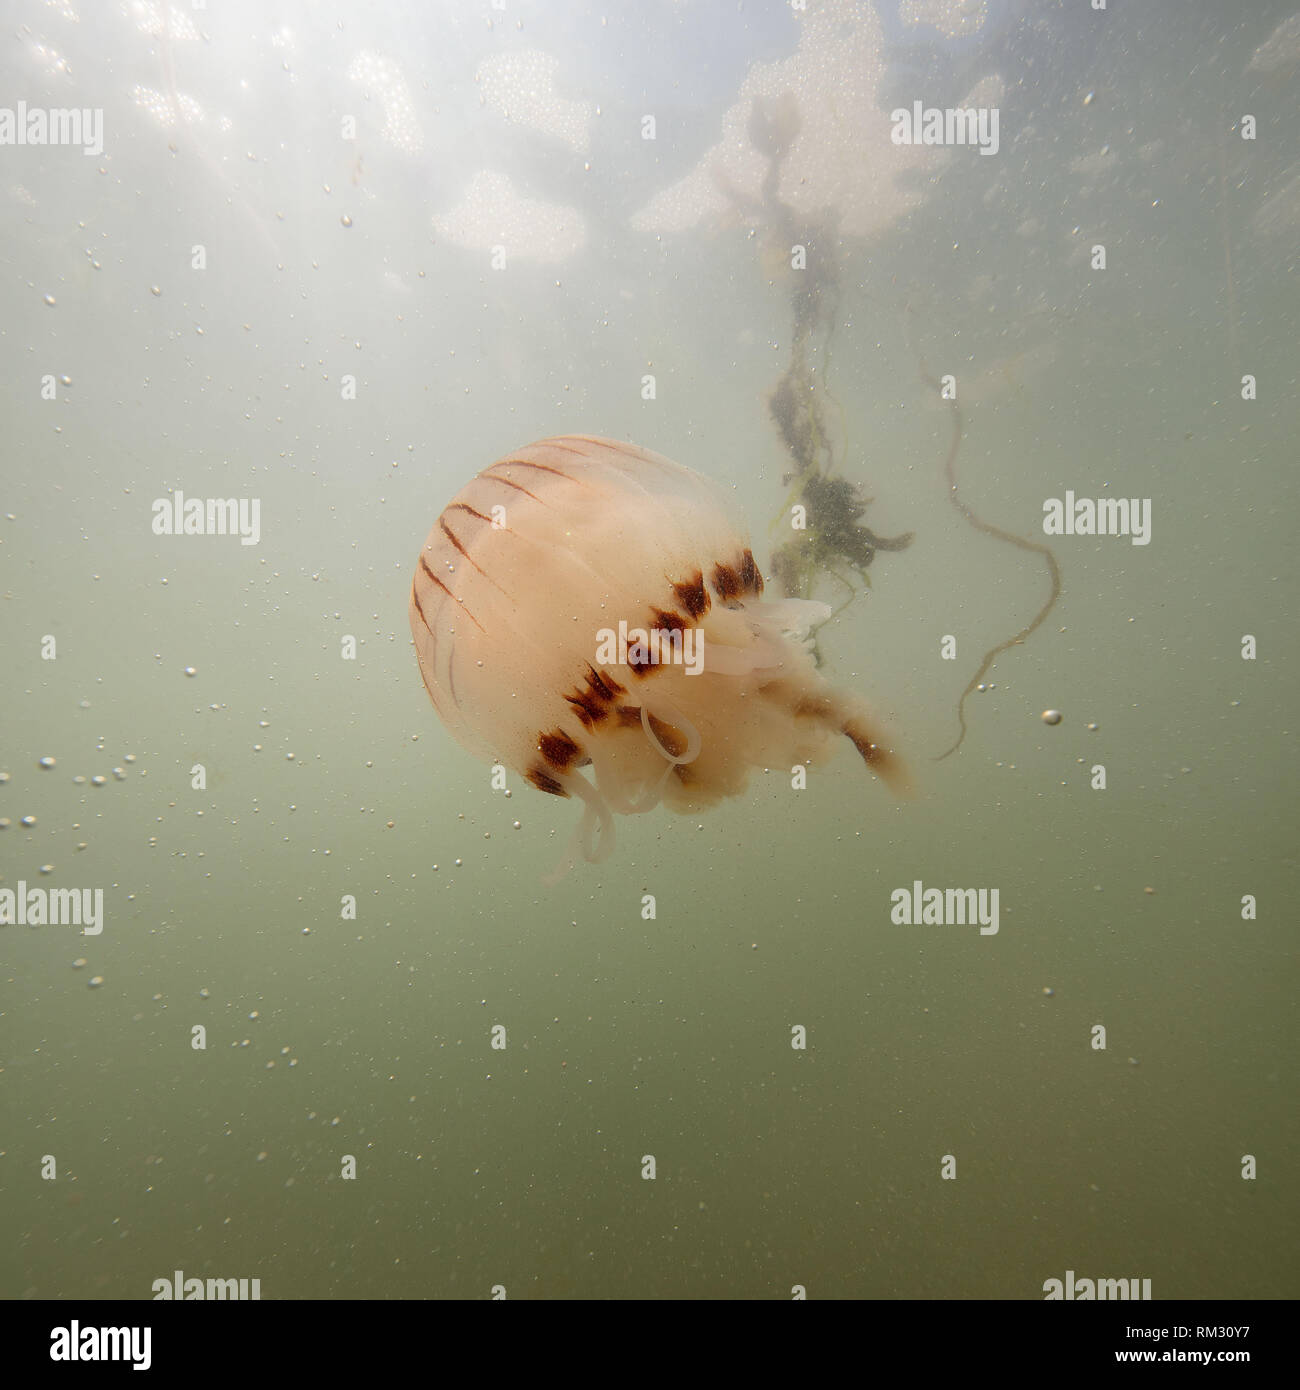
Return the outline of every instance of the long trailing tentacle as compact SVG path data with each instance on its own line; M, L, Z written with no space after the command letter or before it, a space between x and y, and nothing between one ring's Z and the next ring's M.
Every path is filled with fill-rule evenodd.
M949 500L966 522L976 530L1023 550L1042 556L1046 563L1051 586L1048 598L1030 622L1012 637L988 650L959 698L957 710L959 733L955 743L933 759L939 762L960 749L968 730L963 708L969 695L976 689L999 655L1013 646L1021 644L1041 625L1058 601L1061 591L1061 580L1058 562L1049 547L1005 530L980 518L960 497L955 472L955 465L963 434L962 415L954 397L947 400L952 422L952 438L944 464ZM921 378L938 393L941 385L929 372L922 354L915 348ZM913 312L909 303L904 310L909 315ZM906 317L903 330L909 338Z

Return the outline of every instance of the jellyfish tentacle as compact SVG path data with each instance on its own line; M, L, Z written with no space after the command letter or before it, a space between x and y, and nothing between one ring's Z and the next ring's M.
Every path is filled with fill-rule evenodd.
M701 750L701 737L697 729L678 707L665 697L657 695L652 701L644 700L641 707L641 719L644 732L652 745L671 764L685 764L695 761ZM679 754L673 753L665 744L653 726L655 722L675 728L685 735L687 741L685 750Z
M601 862L611 855L615 847L616 831L610 808L599 788L592 785L580 774L576 772L562 779L564 787L578 796L585 804L580 824L575 828L563 857L552 872L543 881L546 886L552 886L567 874L574 866L578 853L589 863Z

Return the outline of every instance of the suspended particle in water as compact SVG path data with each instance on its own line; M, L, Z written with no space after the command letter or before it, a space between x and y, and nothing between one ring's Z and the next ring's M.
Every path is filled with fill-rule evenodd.
M196 668L188 665L184 670L184 674L188 677L194 677L197 673Z
M44 756L39 759L39 767L45 770L53 769L56 765L56 759L51 756Z
M104 982L104 977L96 975L88 980L88 988L96 988L101 986Z
M1049 709L1042 712L1041 718L1044 723L1052 726L1059 725L1062 721L1063 716L1060 710L1053 709Z

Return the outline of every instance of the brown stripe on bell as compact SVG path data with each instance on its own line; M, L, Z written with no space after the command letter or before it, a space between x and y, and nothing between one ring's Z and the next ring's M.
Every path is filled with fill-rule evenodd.
M563 698L573 707L577 717L586 729L590 729L608 715L609 707L618 696L625 693L624 688L607 675L599 672L588 663L584 689L580 688L573 693L567 694Z
M702 571L697 571L693 579L689 581L672 585L677 600L691 618L697 620L707 613L711 605L711 600L704 584L704 577Z
M751 550L747 548L742 555L739 567L739 577L743 592L760 597L764 590L764 582Z
M562 783L544 769L534 768L525 773L526 780L539 790L554 795L565 797L569 796L569 792Z
M543 757L552 768L561 771L566 771L575 758L581 754L581 747L561 729L557 729L552 732L539 735L537 746Z
M715 564L711 578L712 587L725 603L747 596L759 597L764 591L764 582L751 550L745 547L733 565Z

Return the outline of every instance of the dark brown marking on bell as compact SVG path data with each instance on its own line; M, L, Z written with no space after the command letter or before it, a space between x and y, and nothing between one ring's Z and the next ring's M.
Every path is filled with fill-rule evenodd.
M486 631L471 612L465 607L463 603L433 571L422 552L419 558L419 565L422 572L429 580L457 603L461 612L482 632ZM421 606L417 603L417 609ZM424 616L421 608L421 616Z
M634 727L640 729L642 725L641 706L623 705L616 708L616 715L619 726L623 728L630 728Z
M746 549L742 555L739 566L740 579L745 592L760 596L764 589L764 582L753 555L752 550Z
M608 715L610 704L620 695L625 693L623 688L609 676L604 675L588 664L588 674L586 678L586 689L578 688L574 693L566 694L563 698L574 707L575 713L586 729L590 729Z
M482 477L489 481L495 482L522 493L542 505L541 499L522 485L511 480L494 474L489 470L484 470Z
M624 688L607 673L597 671L588 663L588 684L605 699L611 701L618 695L626 693Z
M427 578L445 593L448 597L455 598L452 592L446 585L433 571L423 553L420 554L419 561L420 568Z
M411 586L410 596L411 602L418 614L423 624L432 635L433 631L426 617L418 595L414 581Z
M685 631L692 625L676 613L652 607L651 611L655 626L661 630Z
M673 773L682 785L691 785L696 779L696 770L692 764L676 763L673 767Z
M571 794L560 782L546 771L540 768L534 768L525 774L526 780L541 791L567 798Z
M725 602L741 597L742 589L740 577L736 569L719 563L714 566L711 578L711 583L714 590Z
M629 642L626 664L636 678L643 678L652 670L657 669L658 663L652 660L651 653L647 648L641 647L640 643Z
M555 475L580 486L586 486L561 469L543 464L525 460L513 459L504 460L491 467L501 467L505 466L529 468Z
M444 518L446 512L454 510L467 512L479 520L491 525L492 519L465 503L454 502L448 505L444 512ZM508 529L503 527L501 529Z
M705 587L702 571L697 573L692 581L671 584L678 601L690 617L697 620L707 612L711 606L711 599Z
M608 715L608 710L603 702L589 690L565 695L564 699L573 706L575 714L586 729L590 730Z
M552 732L540 734L538 740L538 748L547 762L558 771L565 771L573 760L582 751L577 743L559 728Z
M465 548L460 540L451 529L444 515L439 517L439 526L443 533L461 555L481 574L486 574Z

